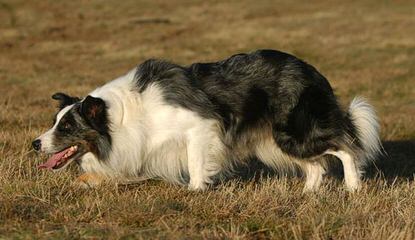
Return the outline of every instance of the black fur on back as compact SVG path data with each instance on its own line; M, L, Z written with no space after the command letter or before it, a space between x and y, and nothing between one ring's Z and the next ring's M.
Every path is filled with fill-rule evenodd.
M359 146L356 134L356 130L348 114L340 108L332 89L326 79L312 66L289 54L272 50L260 50L249 54L238 54L222 61L209 63L196 63L186 67L159 60L148 60L138 66L136 76L138 88L140 92L144 91L149 84L156 83L163 91L165 100L171 104L180 106L196 112L202 117L217 119L223 124L224 131L237 137L253 127L258 127L262 123L266 122L271 124L273 137L278 146L289 155L299 158L307 158L319 155L328 149L338 149L338 140L347 135L350 139L356 139L355 145Z

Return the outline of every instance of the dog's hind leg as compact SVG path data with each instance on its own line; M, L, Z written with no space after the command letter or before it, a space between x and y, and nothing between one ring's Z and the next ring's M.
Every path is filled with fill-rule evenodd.
M332 151L330 150L325 152L327 154L333 155L340 159L342 163L344 172L345 183L348 190L353 192L359 189L361 185L360 172L356 164L354 157L350 154L345 151L340 150L338 151Z
M310 162L306 160L302 160L300 164L301 168L302 168L306 178L306 182L304 187L303 192L313 192L318 190L321 184L323 179L323 175L325 174L325 170L321 164L318 161Z

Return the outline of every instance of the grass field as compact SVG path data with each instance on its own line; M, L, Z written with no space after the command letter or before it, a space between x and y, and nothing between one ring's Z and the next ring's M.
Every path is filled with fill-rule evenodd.
M286 1L96 1L42 1L0 0L0 239L118 239L146 239L153 238L176 239L390 239L415 239L415 73L415 1L306 1L302 2ZM290 178L264 175L258 178L263 167L254 165L244 171L244 177L229 180L206 192L190 192L185 188L158 181L150 181L128 186L105 185L97 189L89 190L78 189L72 184L79 172L75 165L68 171L57 174L37 170L35 166L46 159L30 150L30 142L51 125L56 103L49 98L54 92L61 91L83 96L96 87L124 73L147 58L164 58L186 65L192 62L218 60L235 53L254 50L261 48L272 48L290 52L314 65L329 79L344 106L356 95L366 96L377 109L380 117L384 146L388 155L369 168L361 191L352 195L343 189L342 180L337 175L326 178L322 190L315 194L302 194L303 180L297 177Z

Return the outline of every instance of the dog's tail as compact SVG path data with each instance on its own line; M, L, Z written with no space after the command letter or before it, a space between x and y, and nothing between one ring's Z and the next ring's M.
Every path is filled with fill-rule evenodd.
M352 100L348 112L355 129L355 134L359 141L358 142L360 151L356 154L358 158L358 162L360 166L365 166L371 161L372 161L381 153L382 149L381 142L379 136L380 127L376 113L374 109L363 97L357 97Z

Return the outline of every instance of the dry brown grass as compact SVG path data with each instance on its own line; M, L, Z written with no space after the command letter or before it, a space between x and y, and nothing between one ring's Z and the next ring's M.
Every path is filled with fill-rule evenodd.
M415 80L415 4L410 1L383 2L375 1L294 3L290 1L273 2L269 1L142 1L44 1L0 0L0 238L53 238L57 239L100 238L164 238L169 239L198 238L353 239L415 239L415 186L414 181L415 159ZM97 86L125 72L141 61L151 57L171 59L184 65L196 61L217 60L237 52L254 50L258 48L273 48L291 52L318 67L330 80L345 105L356 94L369 97L378 110L381 119L382 137L389 155L370 168L362 190L354 195L344 192L340 179L328 178L320 193L303 195L301 178L267 178L244 180L235 179L218 185L216 189L201 193L190 192L184 188L157 181L150 181L132 186L115 186L110 184L94 190L79 190L70 184L78 173L75 167L59 175L36 170L35 166L44 159L30 151L30 141L50 126L54 105L49 97L58 90L80 95L84 95Z

